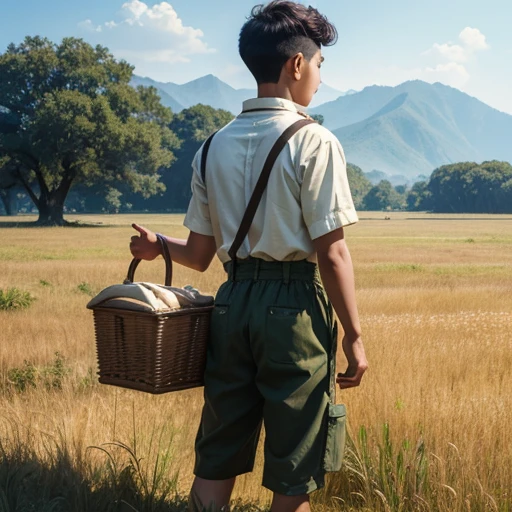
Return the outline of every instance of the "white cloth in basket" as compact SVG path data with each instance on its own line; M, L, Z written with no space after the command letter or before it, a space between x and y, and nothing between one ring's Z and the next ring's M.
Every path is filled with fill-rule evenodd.
M88 309L92 309L96 307L115 308L125 309L137 311L149 311L153 312L170 311L190 307L201 307L213 305L214 297L200 294L198 291L190 286L184 288L168 287L151 283L143 282L136 283L112 285L104 289L87 304Z

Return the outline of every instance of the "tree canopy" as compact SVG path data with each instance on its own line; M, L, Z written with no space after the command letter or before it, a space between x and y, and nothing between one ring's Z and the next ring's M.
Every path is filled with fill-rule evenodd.
M161 104L155 88L132 88L129 84L134 67L123 61L116 61L106 48L100 46L92 47L81 39L65 38L59 46L41 37L28 37L19 45L10 44L0 59L0 156L9 158L9 169L0 166L0 172L14 176L27 192L39 211L39 222L43 224L62 224L64 202L72 186L79 183L86 185L98 184L112 188L117 183L122 183L146 197L162 189L158 172L160 168L171 164L174 158L172 150L178 146L178 140L168 127L172 117L172 112Z
M445 213L512 213L512 166L509 162L487 161L480 164L473 162L464 162L440 167L433 172L427 185L416 186L417 196L413 203L420 209L428 209L434 212Z
M179 138L182 142L180 146L176 151L176 161L171 168L163 172L162 180L167 189L166 200L177 209L186 209L191 197L192 160L204 141L208 138L210 134L218 130L230 122L234 117L230 112L199 104L182 111L173 117L170 128Z
M370 189L364 198L363 203L363 209L368 210L396 210L403 209L405 205L405 197L396 190L388 180L383 180Z
M347 175L351 192L356 209L359 209L363 207L365 197L372 187L371 183L364 173L361 168L353 164L347 163Z

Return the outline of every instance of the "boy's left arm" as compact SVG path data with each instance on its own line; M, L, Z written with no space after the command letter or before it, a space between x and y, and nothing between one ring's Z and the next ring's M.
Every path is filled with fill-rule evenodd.
M165 236L172 260L177 263L201 272L203 272L208 268L216 253L216 247L215 240L213 236L199 234L191 231L187 239L179 239ZM134 258L148 260L152 260L161 255L161 248L155 233L144 227L133 223L132 226L140 235L131 237L130 250Z

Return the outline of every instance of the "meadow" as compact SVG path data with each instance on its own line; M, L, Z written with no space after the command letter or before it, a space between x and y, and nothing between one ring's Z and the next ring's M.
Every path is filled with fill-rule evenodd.
M454 215L361 212L361 221L345 230L355 267L358 302L370 367L360 388L339 392L337 400L347 405L350 436L342 472L330 475L326 487L314 495L314 510L479 512L512 510L512 216ZM186 510L186 494L192 479L193 445L202 405L201 388L158 396L97 384L92 313L85 307L90 297L109 285L123 282L131 258L128 248L132 221L173 236L186 236L180 215L69 216L75 227L55 228L31 228L34 217L0 218L0 291L15 287L36 299L25 309L0 312L0 511L57 511L74 512ZM254 473L239 478L235 490L235 509L256 510L268 508L270 493L260 487L262 465L260 452ZM174 285L190 284L213 294L225 277L222 267L217 260L203 275L176 265ZM135 279L162 282L164 275L163 260L141 263Z

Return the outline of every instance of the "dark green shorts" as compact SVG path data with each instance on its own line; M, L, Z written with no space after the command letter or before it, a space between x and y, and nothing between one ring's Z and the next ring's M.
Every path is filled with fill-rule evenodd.
M263 485L273 491L285 495L305 494L323 486L325 472L340 470L345 438L345 407L334 403L336 328L331 306L321 285L316 264L305 262L266 262L252 258L237 262L234 279L231 262L225 266L230 278L219 289L213 314L205 377L205 403L196 442L196 457L195 474L203 479L216 480L228 479L252 470L261 426L265 425L264 466Z

